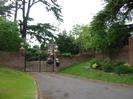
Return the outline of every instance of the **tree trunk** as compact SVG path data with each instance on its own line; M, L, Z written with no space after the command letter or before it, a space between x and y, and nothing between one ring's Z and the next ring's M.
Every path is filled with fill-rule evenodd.
M25 18L23 21L23 22L22 35L22 39L23 37L24 41L26 41L26 37L27 27L27 22Z
M15 3L15 11L14 18L14 22L15 22L17 18L18 6L18 1L16 0Z

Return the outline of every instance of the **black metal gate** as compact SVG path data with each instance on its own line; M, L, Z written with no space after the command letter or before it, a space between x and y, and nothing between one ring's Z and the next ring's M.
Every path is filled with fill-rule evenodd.
M52 43L48 45L48 48L47 53L45 49L44 51L39 49L34 49L36 48L32 49L32 48L27 50L25 56L25 71L34 72L53 72L57 71L58 68L56 67L58 67L60 63L58 58L57 57L58 48L57 50L58 46L53 43Z
M41 60L37 60L27 61L26 59L26 66L24 67L26 67L25 71L30 72L53 72L53 65L50 65L45 62L47 61Z
M37 56L30 54L31 55L26 54L25 57L25 71L30 72L53 72L53 64L49 65L51 64L47 64L46 59L48 57L42 57L40 52L40 55L35 55Z

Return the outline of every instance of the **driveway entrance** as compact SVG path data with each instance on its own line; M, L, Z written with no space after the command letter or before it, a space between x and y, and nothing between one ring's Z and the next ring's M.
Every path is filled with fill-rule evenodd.
M33 73L34 78L36 79L39 86L40 93L41 97L40 99L133 99L133 86L126 86L115 84L106 83L101 81L96 81L79 78L72 77L68 76L66 76L50 73L39 73L35 72L37 73Z

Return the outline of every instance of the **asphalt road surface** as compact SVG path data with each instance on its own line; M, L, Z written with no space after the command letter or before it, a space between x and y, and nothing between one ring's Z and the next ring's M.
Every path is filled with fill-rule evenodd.
M37 73L33 73L33 75L36 80L38 84L39 89L41 98L39 99L133 99L133 86L128 86L115 84L107 83L101 81L89 80L84 79L75 77L65 76L57 74L49 73L39 73L35 72Z

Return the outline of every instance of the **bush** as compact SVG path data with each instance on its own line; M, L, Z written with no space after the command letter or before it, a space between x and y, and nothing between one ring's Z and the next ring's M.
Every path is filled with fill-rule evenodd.
M123 65L115 67L114 72L118 74L129 74L133 73L133 69L129 67Z
M94 69L96 69L100 66L98 64L94 63L94 65L93 63L91 67Z
M114 66L111 64L107 64L103 66L102 69L103 71L108 72L113 72L114 70Z
M71 57L73 55L70 53L63 53L62 55L65 57Z
M104 59L106 60L101 61L101 68L100 69L106 72L113 72L114 68L114 65L112 61L108 59Z
M94 58L95 59L90 60L89 62L89 66L94 69L96 69L100 68L101 65L100 64L99 60L98 60Z
M132 73L133 75L133 68L131 67L132 66L126 63L126 65L124 62L118 61L117 62L109 60L109 59L102 60L98 60L94 58L95 59L91 59L89 62L89 64L90 68L95 69L101 70L105 72L113 72L119 74L131 74Z

